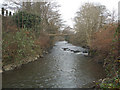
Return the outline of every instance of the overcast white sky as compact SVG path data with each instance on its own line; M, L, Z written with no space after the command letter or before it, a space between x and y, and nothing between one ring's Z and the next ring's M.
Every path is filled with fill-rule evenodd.
M55 1L59 2L57 3L61 5L60 10L60 11L62 15L63 20L66 21L66 24L71 26L72 28L73 24L73 19L75 16L75 14L81 6L82 5L86 2L90 2L99 3L106 6L108 10L113 11L111 10L115 9L117 14L118 12L118 3L120 0L55 0ZM0 0L0 5L3 1L5 0ZM39 0L41 1L43 0Z

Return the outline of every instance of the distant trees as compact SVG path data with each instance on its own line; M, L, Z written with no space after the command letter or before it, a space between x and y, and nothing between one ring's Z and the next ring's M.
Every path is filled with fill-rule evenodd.
M66 26L62 32L64 34L73 34L73 32L71 30L73 29L69 26Z
M52 1L50 2L45 1L43 2L33 2L30 0L27 1L29 2L22 2L18 0L7 0L4 5L8 5L6 7L10 9L15 10L16 15L15 18L16 16L18 20L15 21L19 21L18 22L23 24L28 23L27 21L31 21L30 26L31 28L31 26L35 25L35 28L33 29L40 30L36 32L38 33L40 32L49 33L58 33L58 29L59 31L62 25L61 13L60 15L59 13L59 9L57 9L61 6L57 5L57 3ZM23 25L19 25L20 27L22 26L22 28L25 27L29 28L27 27L29 26L24 25L23 27ZM8 3L9 1L9 5ZM40 24L39 22L40 20ZM33 25L31 25L32 23ZM29 17L29 20L28 19Z
M90 46L91 44L90 40L93 38L92 35L94 33L98 31L105 23L109 14L105 6L101 5L97 5L90 3L85 3L79 10L77 13L77 15L74 20L75 20L75 27L74 27L77 32L77 37L79 38L79 42L83 44L81 45L85 45Z
M61 20L59 12L59 10L57 10L59 6L54 3L46 2L34 2L31 4L32 10L31 8L31 13L33 13L40 16L41 17L40 30L41 28L43 32L48 33L56 33L58 29L59 30L61 26Z

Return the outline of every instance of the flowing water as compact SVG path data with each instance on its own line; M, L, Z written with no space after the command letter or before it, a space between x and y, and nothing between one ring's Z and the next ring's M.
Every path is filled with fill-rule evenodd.
M88 53L81 53L86 50L68 43L65 41L59 41L54 45L53 49L51 49L49 54L46 54L44 58L41 58L34 62L24 65L20 68L12 71L4 72L2 76L3 77L2 82L3 89L4 88L78 88L83 86L83 84L86 84L95 80L97 80L104 77L105 76L103 68L99 65L93 62L90 62L89 57L87 57L84 55ZM72 51L76 51L77 50L81 51L76 53Z

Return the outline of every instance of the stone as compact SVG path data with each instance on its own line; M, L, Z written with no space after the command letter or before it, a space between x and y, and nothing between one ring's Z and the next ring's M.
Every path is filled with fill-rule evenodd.
M61 48L65 51L69 48Z
M40 54L40 58L43 58L45 56L41 55Z
M73 52L76 53L80 52L81 51L77 50L75 51Z
M87 53L89 52L85 50L84 52L83 50L83 53Z

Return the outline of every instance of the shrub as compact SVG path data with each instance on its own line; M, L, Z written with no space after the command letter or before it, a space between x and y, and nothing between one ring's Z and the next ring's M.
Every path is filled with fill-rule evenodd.
M22 30L15 32L17 33L9 32L10 33L3 32L3 51L2 49L3 53L3 64L10 61L14 62L16 60L20 60L28 56L33 55L37 53L34 49L33 51L33 47L35 50L36 48L39 49L39 53L41 52L40 47L40 45L35 45L34 40L35 39L33 33L32 33L25 29L22 29Z
M107 53L111 52L111 49L114 53L114 55L117 55L117 51L118 47L117 49L118 44L117 39L118 41L117 36L115 36L117 26L115 25L110 25L105 28L103 28L97 32L93 35L93 39L91 41L91 48L95 50L99 51L103 53Z
M41 19L40 16L39 16L29 13L22 11L20 11L14 15L13 18L16 23L18 27L22 28L23 27L28 28L32 28L36 27L36 25L40 24ZM23 26L22 27L22 25L23 25Z

